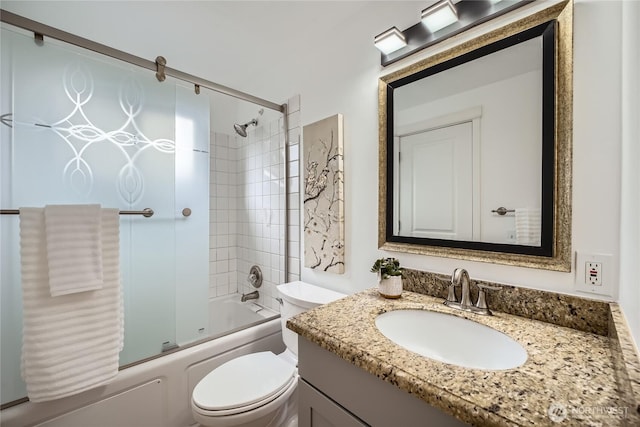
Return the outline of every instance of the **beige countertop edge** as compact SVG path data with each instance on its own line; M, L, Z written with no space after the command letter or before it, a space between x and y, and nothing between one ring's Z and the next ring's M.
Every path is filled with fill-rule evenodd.
M349 362L386 381L465 422L475 425L526 425L542 421L539 414L528 420L524 413L537 409L534 405L542 403L532 401L533 406L529 408L527 404L513 417L492 412L490 405L476 394L467 399L434 383L424 376L420 377L411 371L415 369L392 362L381 357L380 349L374 350L378 355L373 354L361 347L354 347L354 343L339 336L332 336L330 326L327 334L327 316L334 313L321 310L308 315L302 314L287 321L289 328L306 338ZM440 305L440 299L413 293L403 293L401 300L385 300L375 301L375 290L367 290L343 299L353 302L365 304L370 303L369 307L385 311L404 308L434 309L446 312ZM511 315L496 314L496 318L481 323L500 323L512 317L523 320L523 325L532 322L539 322ZM615 355L608 352L615 349L612 342L611 349L600 353L603 365L610 364ZM623 360L629 359L633 368L634 349ZM612 319L617 322L616 305L612 305ZM626 329L622 333L622 327L615 328L622 337L629 333ZM639 371L630 375L629 381L640 376ZM565 333L568 328L552 325L558 328L560 333ZM635 422L635 414L631 413L627 421ZM536 378L527 378L525 374L521 379L527 382ZM533 392L531 398L540 400L540 396ZM611 372L611 382L615 382L617 376ZM568 377L560 380L567 383ZM576 330L575 334L586 334ZM403 351L395 347L394 352ZM602 404L602 400L593 402ZM332 316L330 322L336 319ZM623 349L628 345L622 344Z
M618 304L616 303L610 303L610 336L612 343L612 352L618 351L618 354L613 353L613 357L618 359L616 369L618 385L625 398L630 406L629 411L633 413L629 416L635 416L639 426L640 424L640 359L625 318Z
M365 351L359 350L355 352L351 349L347 350L353 357L345 357L345 351L336 339L318 329L308 325L300 325L290 320L286 325L292 330L305 338L356 366L364 370L439 409L451 415L464 422L477 426L518 426L518 424L497 414L491 412L461 397L421 380L417 379L411 374L396 366L392 366L388 369L376 368L382 365L390 365L387 361L381 360ZM483 419L482 423L477 422L479 417Z

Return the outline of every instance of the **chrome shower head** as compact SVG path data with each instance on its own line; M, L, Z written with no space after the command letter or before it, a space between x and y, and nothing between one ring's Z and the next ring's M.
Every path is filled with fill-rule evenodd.
M257 126L258 122L258 120L254 118L250 121L242 125L238 124L234 124L234 128L237 134L241 136L242 137L247 137L247 132L246 130L249 125L252 125Z
M234 128L237 134L243 137L246 137L247 135L246 131L247 125L234 124Z

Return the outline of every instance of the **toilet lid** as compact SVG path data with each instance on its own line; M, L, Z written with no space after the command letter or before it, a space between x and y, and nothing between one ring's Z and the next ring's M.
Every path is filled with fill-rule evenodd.
M212 371L199 382L194 389L192 396L193 402L199 407L206 410L227 410L246 406L262 401L279 392L290 384L296 373L296 367L280 358L271 352L260 352L246 355L230 360Z

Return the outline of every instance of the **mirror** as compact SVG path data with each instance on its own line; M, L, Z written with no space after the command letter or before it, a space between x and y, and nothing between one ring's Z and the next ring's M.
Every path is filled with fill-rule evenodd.
M450 257L564 271L570 271L571 113L572 4L563 2L381 78L379 86L380 144L380 194L379 245L380 249Z

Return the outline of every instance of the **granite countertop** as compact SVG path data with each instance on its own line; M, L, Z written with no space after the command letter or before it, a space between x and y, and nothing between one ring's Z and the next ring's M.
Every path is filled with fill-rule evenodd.
M288 321L287 326L295 332L355 365L467 423L474 425L529 426L552 425L606 426L623 425L640 425L638 408L621 400L612 345L609 337L514 315L494 311L494 316L483 316L452 309L441 304L443 299L405 291L400 299L393 300L382 298L375 289L370 289L298 315ZM373 323L376 317L384 312L400 309L424 309L446 313L466 318L491 327L508 335L520 343L528 353L527 362L518 368L500 371L488 371L464 368L440 362L418 355L395 344L380 333ZM549 417L549 408L553 406L565 410L567 415L560 425ZM635 379L637 371L630 374Z

